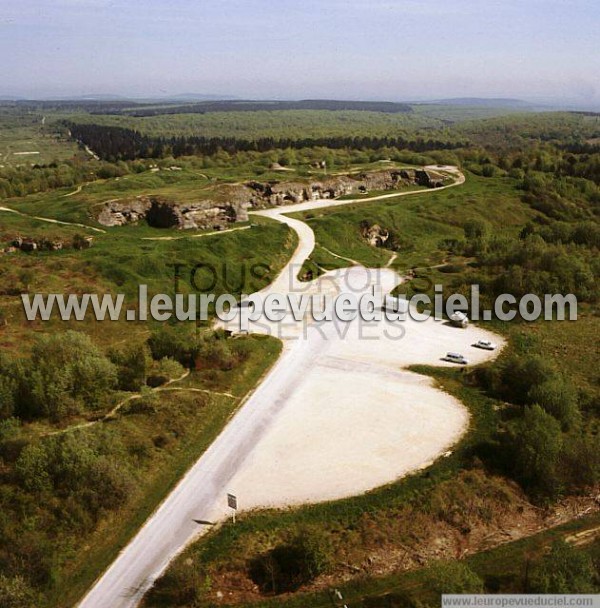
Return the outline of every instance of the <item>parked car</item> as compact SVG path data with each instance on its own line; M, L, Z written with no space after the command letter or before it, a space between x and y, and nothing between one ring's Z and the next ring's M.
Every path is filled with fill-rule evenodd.
M462 312L458 311L449 317L451 324L456 327L465 328L468 326L469 320L466 314Z
M497 345L488 340L480 340L472 346L485 350L489 350L491 351L496 349Z
M447 361L454 363L465 365L468 363L467 359L461 354L458 353L448 352L445 357L444 359Z

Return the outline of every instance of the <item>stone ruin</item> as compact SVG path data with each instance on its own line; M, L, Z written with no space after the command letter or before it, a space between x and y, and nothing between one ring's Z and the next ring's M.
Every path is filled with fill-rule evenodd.
M104 204L97 219L104 226L118 226L146 221L150 226L160 228L197 229L222 229L231 223L248 221L248 208L259 209L294 204L315 200L337 198L341 196L399 189L403 185L420 185L434 188L443 185L443 177L425 170L401 169L385 170L333 176L316 181L295 181L289 182L252 180L243 184L220 184L210 194L210 198L190 203L179 203L158 195L143 195L130 199L110 201Z

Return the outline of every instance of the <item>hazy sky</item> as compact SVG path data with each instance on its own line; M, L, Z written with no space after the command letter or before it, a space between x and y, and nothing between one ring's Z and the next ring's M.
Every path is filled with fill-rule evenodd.
M600 102L600 2L596 0L363 0L0 0L0 95L51 96L107 93L138 96L195 93L234 95L250 98L284 98L409 99L469 96L547 98L567 98L581 102Z

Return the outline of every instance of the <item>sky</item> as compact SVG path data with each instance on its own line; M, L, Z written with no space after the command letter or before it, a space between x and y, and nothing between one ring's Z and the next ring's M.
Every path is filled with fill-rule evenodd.
M109 94L138 97L207 94L259 99L294 99L317 98L385 100L399 101L459 97L507 97L534 100L562 100L591 105L600 103L600 2L596 0L303 0L0 0L0 96L46 97Z

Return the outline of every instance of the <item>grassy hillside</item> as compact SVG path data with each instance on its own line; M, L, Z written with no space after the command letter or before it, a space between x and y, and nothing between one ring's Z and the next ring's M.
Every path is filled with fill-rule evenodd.
M146 599L146 606L210 606L220 592L235 606L319 606L328 599L328 593L266 599L274 593L261 589L253 566L300 542L312 547L310 557L326 565L298 586L302 592L311 593L353 579L346 588L352 601L369 595L371 589L403 588L402 581L409 581L407 588L428 605L438 601L423 564L430 564L432 572L445 567L435 561L475 553L501 541L503 531L510 530L513 538L525 537L566 518L562 514L580 500L582 505L592 505L593 489L585 484L575 488L584 472L569 473L589 457L598 472L597 404L600 393L594 357L590 357L589 337L600 331L592 303L582 303L578 322L495 323L493 328L509 337L509 346L495 364L468 372L423 367L414 370L434 377L442 388L459 398L471 412L471 427L449 458L440 459L426 470L359 497L284 511L266 511L243 515L235 527L226 524L187 550L172 566ZM481 247L456 254L448 244L461 240L469 225L484 226L491 250L496 242L520 244L524 227L538 220L542 226L549 220L524 202L520 181L509 177L486 178L468 175L466 185L450 190L299 214L315 231L318 246L311 260L325 269L347 264L329 252L372 266L387 264L395 252L394 266L403 272L415 267L417 275L456 289L484 277L502 276L506 268L481 265L487 254ZM525 392L538 381L531 371L519 378L518 365L536 365L543 359L546 378L563 379L577 396L579 422L565 434L547 417L564 449L555 472L548 468L543 479L556 481L558 492L550 496L515 470L529 412L525 393L519 393L520 401L511 403L510 388L524 384ZM394 251L368 245L359 228L364 220L395 232L398 238ZM507 567L506 554L500 550L482 558L473 571L484 574L481 586L491 592L500 590L490 573ZM379 580L364 578L407 569L416 572ZM590 446L585 456L568 456L584 444ZM376 598L363 600L365 606L389 605ZM586 247L569 251L573 255L586 256ZM589 496L589 500L566 497L574 494ZM285 572L285 561L273 567ZM524 589L517 580L513 589ZM598 483L593 472L590 484Z

